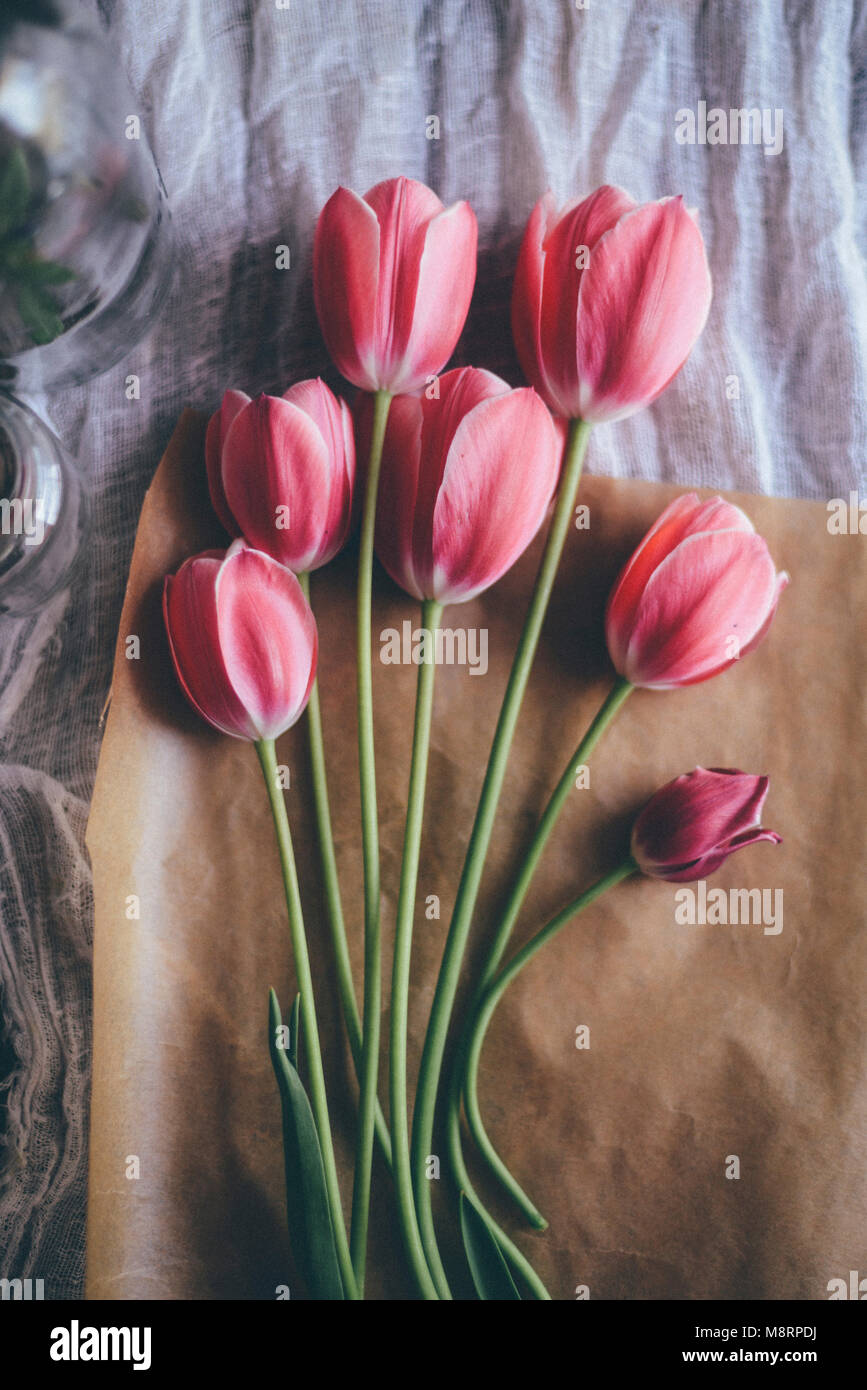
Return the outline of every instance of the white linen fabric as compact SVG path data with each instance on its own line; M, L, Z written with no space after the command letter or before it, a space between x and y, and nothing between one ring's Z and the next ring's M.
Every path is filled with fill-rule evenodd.
M280 392L294 380L321 372L336 386L316 325L310 279L312 233L318 211L339 182L361 191L398 172L427 181L447 203L466 196L479 215L480 257L476 296L458 358L520 380L509 335L508 294L520 236L533 203L549 185L563 202L614 181L643 201L679 191L699 210L716 288L709 323L686 368L653 408L594 433L588 462L593 472L827 499L857 488L865 467L867 88L865 4L846 0L536 0L340 0L102 0L99 9L131 83L169 193L178 245L178 270L170 300L149 338L105 376L50 400L50 418L90 479L94 528L83 566L70 588L34 620L0 620L0 1005L2 1009L3 1166L0 1178L0 1277L44 1278L46 1298L81 1297L83 1285L89 1025L90 879L83 838L125 579L142 497L182 407L214 408L225 386ZM766 111L766 131L783 135L777 154L756 143L699 143L714 109ZM140 377L141 399L126 399L127 375ZM689 131L685 110L694 114L696 143L679 142ZM276 268L280 246L289 247L289 269Z

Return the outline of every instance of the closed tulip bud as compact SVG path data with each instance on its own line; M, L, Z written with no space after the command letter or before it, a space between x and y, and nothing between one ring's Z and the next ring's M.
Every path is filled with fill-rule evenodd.
M489 371L462 367L440 377L438 398L400 396L393 401L385 437L376 531L376 552L391 578L413 596L446 604L470 600L499 579L526 549L542 523L558 479L561 449L551 417L539 397L529 387L515 390Z
M761 817L769 786L769 779L730 769L705 769L700 767L673 780L658 790L640 813L633 827L631 849L633 859L644 874L674 882L696 881L712 874L734 851L761 841L780 843L782 839L776 832L762 828Z
M315 233L313 266L315 305L326 345L337 368L353 384L367 391L413 392L440 371L453 352L468 312L476 271L477 223L467 202L458 202L446 210L437 196L422 183L400 177L381 182L362 197L347 189L338 187L321 212Z
M624 418L653 401L681 368L706 322L711 298L711 282L702 237L695 219L679 196L640 206L619 188L605 186L558 214L550 192L541 199L531 214L521 247L513 291L512 322L517 352L527 378L556 413L594 423Z
M183 692L194 709L212 726L230 736L251 741L272 740L296 723L305 708L315 676L318 644L315 620L297 579L284 565L238 540L225 552L206 552L187 560L164 584L163 609L173 664Z
M685 494L668 505L625 566L608 600L605 624L609 652L617 672L635 686L660 689L699 683L724 670L756 646L768 630L789 575L777 572L764 539L756 534L749 518L738 508L718 497L701 502L696 494Z
M356 456L349 408L319 379L297 383L280 398L263 395L252 401L236 392L227 392L220 415L223 432L218 464L210 461L208 473L213 504L220 517L228 516L230 533L243 535L249 545L270 555L298 574L322 567L343 547L351 523ZM209 428L215 432L212 450L216 452L216 415Z

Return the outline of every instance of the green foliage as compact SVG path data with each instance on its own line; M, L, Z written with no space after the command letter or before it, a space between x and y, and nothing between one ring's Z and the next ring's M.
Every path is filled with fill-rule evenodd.
M344 1294L337 1257L320 1144L309 1100L296 1068L299 1033L299 995L293 1009L288 1050L281 1046L282 1016L276 994L271 990L269 1000L269 1044L272 1063L279 1088L282 1108L288 1224L294 1259L313 1299L330 1301L343 1300Z
M28 164L21 146L16 146L0 172L0 281L10 286L23 323L35 345L45 345L61 335L64 326L51 288L74 279L74 272L63 265L40 258L34 247L27 220L32 191Z
M475 1288L480 1300L487 1301L520 1301L520 1297L498 1243L487 1222L472 1201L462 1192L460 1196L460 1220L465 1252Z

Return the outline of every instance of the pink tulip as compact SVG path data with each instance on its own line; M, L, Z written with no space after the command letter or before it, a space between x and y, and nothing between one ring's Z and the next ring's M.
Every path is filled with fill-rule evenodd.
M356 386L368 391L383 389L395 393L414 392L440 371L456 347L469 308L476 272L477 223L467 202L459 202L447 209L426 185L403 177L386 180L373 188L362 198L346 188L338 188L320 213L314 241L314 291L317 314L330 355L341 373Z
M489 587L508 570L530 543L542 523L558 479L561 451L551 417L536 393L528 388L514 390L489 371L461 367L439 378L439 399L399 396L392 404L385 437L376 531L376 552L391 578L414 597L448 603L467 601Z
M620 189L606 185L558 214L550 192L534 208L525 231L516 272L512 306L513 335L526 377L556 413L594 423L624 418L653 401L681 368L706 322L711 298L711 282L702 237L694 217L679 196L640 206Z
M696 684L722 671L759 644L769 628L789 575L776 571L767 546L743 511L719 497L702 501L693 493L680 496L662 512L622 571L609 598L605 619L608 649L617 672L634 685L660 689Z
M696 881L712 873L736 850L761 841L780 843L782 838L775 832L761 828L761 816L770 780L731 769L705 769L700 767L673 780L657 791L640 813L633 827L631 853L639 868L645 874L674 882Z
M355 466L355 451L351 415L344 401L338 400L324 383L318 379L297 383L280 398L263 395L252 401L238 392L227 392L221 409L210 424L209 482L213 506L232 534L242 534L251 546L272 556L297 574L320 568L343 547L351 523Z
M225 552L210 551L186 560L174 577L168 576L164 584L163 611L175 673L190 704L210 725L233 737L254 741L273 739L296 723L305 708L315 676L318 642L314 618L296 577L280 563L238 540Z

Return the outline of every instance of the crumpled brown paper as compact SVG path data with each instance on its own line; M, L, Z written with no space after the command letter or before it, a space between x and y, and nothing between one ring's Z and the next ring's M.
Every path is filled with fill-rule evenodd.
M482 1055L481 1098L492 1137L551 1223L548 1233L531 1234L474 1162L480 1187L560 1300L587 1286L591 1299L826 1298L828 1280L866 1269L865 1026L865 539L828 534L824 506L751 496L741 500L792 579L767 642L722 677L683 692L634 694L592 759L589 789L575 789L523 913L519 941L623 853L633 812L658 785L695 765L736 766L772 776L765 820L785 838L731 858L710 886L783 889L783 928L676 924L674 885L631 879L550 943L504 997ZM282 1284L298 1297L284 1227L279 1106L266 1046L266 989L273 983L287 1009L295 990L272 826L253 748L209 731L184 704L171 670L159 612L162 576L199 548L225 543L208 507L202 459L203 420L184 415L143 506L118 641L112 698L88 832L95 882L95 1025L87 1287L90 1298L275 1298ZM602 641L603 601L618 567L675 490L590 476L581 485L591 527L571 533L523 712L477 913L473 960L543 804L612 679ZM439 668L414 948L410 1075L414 1075L453 898L500 700L538 560L541 541L487 596L446 614L447 624L489 629L489 668L483 678L455 665ZM360 985L362 908L354 708L354 551L312 578L332 806L352 956ZM355 1087L339 1011L318 878L304 724L283 740L278 755L292 769L288 804L300 863L334 1125L348 1213ZM373 662L386 944L394 921L416 669ZM397 1241L388 1175L377 1163L368 1296L412 1297ZM374 632L417 620L417 605L378 575ZM446 1179L436 1193L444 1249L461 1296L468 1295ZM430 894L440 898L439 920L424 913ZM589 1029L589 1049L575 1046L581 1024Z

